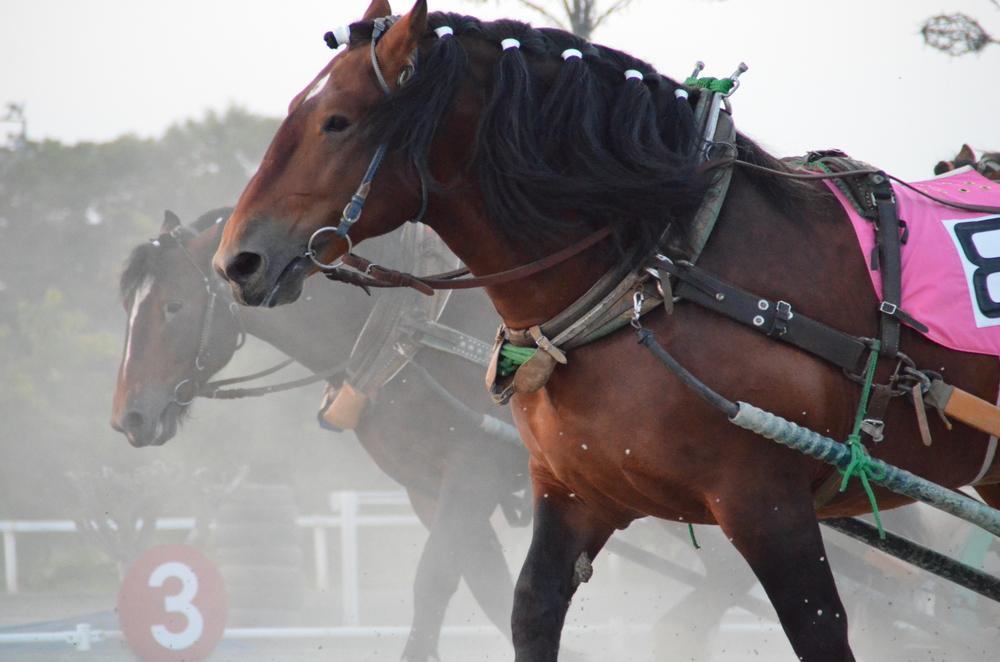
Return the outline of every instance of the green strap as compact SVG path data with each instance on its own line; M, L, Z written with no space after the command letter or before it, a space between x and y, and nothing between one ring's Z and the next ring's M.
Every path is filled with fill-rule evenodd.
M722 78L704 77L702 78L689 78L685 80L685 85L692 87L707 89L712 92L727 94L732 90L737 82L729 78Z
M848 438L847 443L851 450L851 461L846 470L839 470L843 476L840 492L844 492L851 477L856 476L860 479L868 496L872 508L872 512L881 538L885 539L885 533L881 522L876 500L868 479L881 480L885 478L886 472L885 467L877 467L871 463L871 458L861 442L860 433L861 426L866 414L869 397L879 354L880 344L879 340L874 339L866 370L866 375L862 393L852 433Z
M498 376L505 377L513 373L530 358L534 355L536 348L526 348L518 347L506 342L502 346L500 352L500 358L498 362Z

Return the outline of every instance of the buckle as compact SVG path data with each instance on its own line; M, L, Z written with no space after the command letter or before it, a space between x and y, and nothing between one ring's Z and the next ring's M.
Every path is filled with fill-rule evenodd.
M884 439L883 429L884 431L884 422L876 419L864 419L861 424L861 430L868 434L876 444Z
M773 326L771 331L768 335L772 337L779 337L785 335L788 330L788 323L794 316L792 309L791 304L785 301L778 301L775 305L775 317Z
M884 313L891 316L897 314L898 306L889 302L883 301L879 307L880 312Z

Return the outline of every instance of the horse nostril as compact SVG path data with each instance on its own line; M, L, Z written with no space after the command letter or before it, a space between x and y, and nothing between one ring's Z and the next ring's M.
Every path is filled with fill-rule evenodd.
M244 285L262 268L264 261L262 257L258 254L250 252L241 252L226 266L225 275L227 279L240 285Z
M126 415L122 422L122 430L127 434L134 435L142 430L144 423L144 418L141 413L133 411Z

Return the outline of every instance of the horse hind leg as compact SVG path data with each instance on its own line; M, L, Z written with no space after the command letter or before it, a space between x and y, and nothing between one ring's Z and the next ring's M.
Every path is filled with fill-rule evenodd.
M806 484L798 497L777 497L776 480L766 482L773 492L749 494L753 486L743 485L744 490L713 501L712 511L723 530L748 563L762 585L776 611L782 626L798 658L812 662L851 662L855 659L848 643L847 615L838 593Z

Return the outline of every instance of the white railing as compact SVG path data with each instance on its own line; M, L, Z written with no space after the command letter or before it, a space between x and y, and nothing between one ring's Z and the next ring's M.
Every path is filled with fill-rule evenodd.
M296 521L300 527L312 529L316 582L320 591L329 588L328 528L340 528L341 558L342 602L345 626L356 626L360 621L359 604L358 529L366 528L419 525L419 519L411 512L404 514L383 514L365 515L360 512L364 507L391 506L410 506L405 492L358 492L346 491L330 493L331 508L335 514L298 517ZM28 521L0 521L0 530L3 534L5 587L8 594L19 593L16 534L51 532L75 532L78 528L73 520L54 520ZM195 518L161 518L156 521L156 530L181 530L194 528ZM113 529L115 523L108 523Z

